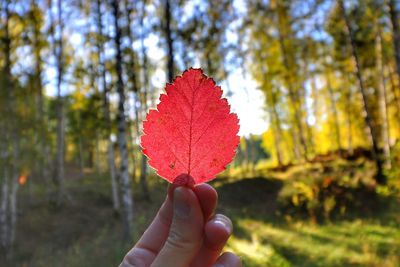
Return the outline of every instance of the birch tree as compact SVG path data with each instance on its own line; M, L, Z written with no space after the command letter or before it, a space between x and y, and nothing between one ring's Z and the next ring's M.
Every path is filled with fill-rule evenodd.
M288 89L289 99L293 109L292 114L296 131L291 131L294 139L295 147L296 147L297 141L298 139L303 150L301 152L303 159L307 159L307 155L308 151L306 141L303 124L302 106L300 97L301 88L299 88L298 75L296 72L296 62L291 41L292 37L292 32L288 10L287 2L274 1L271 4L276 13L276 22L281 55L285 73L284 74L285 85ZM296 154L299 158L299 148L296 148Z
M378 90L379 102L379 108L381 120L381 140L383 144L383 152L385 168L386 167L390 169L391 167L390 139L389 130L389 126L387 106L387 94L385 82L385 75L383 67L382 42L382 37L381 28L378 20L376 23L376 38L375 42L376 50L376 76Z
M57 132L56 167L56 176L57 198L57 203L61 204L64 202L66 195L64 176L64 152L65 124L64 103L64 99L62 93L63 76L65 71L63 49L64 44L63 37L63 30L64 26L63 19L63 13L62 0L57 0L57 23L56 23L53 12L54 7L53 4L53 0L49 0L49 14L50 24L51 44L57 72L56 82L57 100Z
M1 165L0 170L0 180L1 184L0 201L0 252L6 259L10 259L12 255L12 249L16 234L17 210L17 195L19 186L18 181L20 170L20 133L18 125L13 121L17 118L17 105L16 96L17 87L12 75L11 70L13 66L13 62L11 58L12 50L14 50L13 41L12 30L10 26L13 13L10 9L10 1L6 0L1 10L4 14L0 13L4 22L3 36L4 44L2 53L4 57L1 73L3 80L3 85L1 90L1 94L5 100L5 109L1 114L6 114L4 119L0 121L0 126L4 134L4 142L0 142L0 161Z
M400 81L400 36L399 17L398 12L396 8L396 0L388 0L388 4L389 8L390 18L392 26L392 36L394 51L396 67L398 78Z
M385 185L386 181L382 171L382 162L380 157L380 153L378 147L378 142L377 133L372 121L371 112L368 101L365 87L362 75L361 70L358 54L356 49L356 45L354 39L354 35L351 27L349 21L344 4L342 0L338 0L338 4L343 18L345 23L345 27L344 29L350 44L351 49L352 57L355 67L355 74L358 84L359 91L362 97L363 106L364 114L363 114L365 122L367 129L368 136L372 146L372 152L374 160L376 164L377 172L376 179L377 183Z
M96 0L96 20L97 26L97 49L99 64L100 79L101 83L103 102L104 123L105 129L104 128L107 145L107 156L108 168L110 173L111 183L111 191L113 203L113 207L115 212L119 212L120 208L120 197L118 188L117 177L115 162L115 155L113 142L111 138L111 130L112 126L110 114L109 91L109 87L107 84L106 76L105 53L105 46L104 41L106 37L104 31L102 9L101 0Z
M165 1L164 6L164 14L165 18L164 25L164 33L166 41L167 47L167 82L172 82L174 77L175 77L174 70L174 40L172 36L172 29L171 31L172 24L171 5L170 0L163 0Z
M119 20L121 16L118 0L113 0L112 5L114 21L115 34L114 39L116 55L115 68L117 77L116 86L118 97L119 97L118 102L117 129L118 128L117 140L119 148L120 158L120 173L121 194L123 213L124 237L129 241L132 237L131 227L133 219L133 202L131 190L131 182L129 178L128 167L128 157L126 133L125 108L125 97L122 67L121 36L122 36L121 29L119 25Z

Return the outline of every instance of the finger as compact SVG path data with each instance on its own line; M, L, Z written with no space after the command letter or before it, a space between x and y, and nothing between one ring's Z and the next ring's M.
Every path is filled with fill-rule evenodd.
M199 250L203 241L203 232L204 222L203 213L198 199L195 193L191 189L184 187L179 187L174 190L173 208L174 206L173 218L168 237L163 247L151 266L154 267L187 267Z
M198 198L203 212L204 220L208 221L213 214L216 207L217 203L218 196L216 191L211 185L204 183L196 186L192 188ZM173 193L175 188L179 187L179 185L177 184L171 184L168 190L168 194L171 199L173 198ZM181 177L183 176L182 174Z
M242 267L242 263L240 258L236 255L230 252L226 252L220 256L217 261L212 267Z
M123 261L123 264L128 264L120 266L135 266L139 267L144 266L149 266L163 246L168 236L170 226L172 221L173 211L172 199L168 195L151 224L144 233L140 239L134 247L128 252Z
M216 191L211 185L207 184L203 184L197 185L193 190L198 198L203 212L204 220L207 221L211 218L213 214L217 204L218 196Z
M141 266L142 262L146 266L150 265L150 264L161 249L165 242L168 236L169 230L172 220L173 206L172 208L173 190L179 186L172 183L168 189L167 197L156 216L153 220L151 224L145 232L134 248L129 251L125 257L123 262L136 266ZM200 202L203 211L204 217L208 219L213 213L215 209L217 201L217 193L213 187L207 184L202 184L195 187L194 191Z
M182 186L187 187L193 189L195 184L194 178L188 174L182 173L175 178L172 184L171 183L168 189L168 195L172 200L173 198L173 193L176 188Z
M168 194L171 198L175 188L182 186L188 187L192 189L196 194L200 202L203 212L205 221L208 221L211 216L212 216L216 206L217 202L217 193L215 189L211 186L207 184L202 184L195 186L195 181L190 175L186 174L181 174L175 178L174 182L170 186L168 190Z
M205 238L200 252L196 255L195 259L190 266L195 267L200 267L209 266L216 261L227 241L232 232L232 224L231 220L227 217L221 214L217 214L210 220L206 224L204 228L205 234Z

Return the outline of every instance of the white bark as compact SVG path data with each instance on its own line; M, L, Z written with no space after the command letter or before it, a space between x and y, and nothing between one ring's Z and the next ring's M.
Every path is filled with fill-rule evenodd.
M3 174L4 175L2 180L1 191L0 215L0 235L2 251L6 252L9 246L8 242L9 238L9 229L8 218L9 210L8 212L9 205L8 200L9 202L8 194L9 196L9 174L7 168L7 166L2 166L4 167Z
M133 218L133 202L131 190L131 183L128 171L128 159L126 135L125 106L124 108L125 100L124 85L122 75L122 64L121 41L121 29L119 25L120 12L119 7L118 0L112 1L113 10L115 31L115 35L114 39L116 52L116 62L117 84L117 90L119 98L118 107L118 114L117 118L118 128L118 132L117 139L119 147L121 161L120 166L120 176L121 192L123 211L124 237L128 240L132 238L131 226Z
M142 65L142 72L143 88L142 101L141 99L142 105L142 122L148 108L147 103L147 94L149 86L149 81L147 63L147 54L146 47L144 44L144 18L146 14L145 3L146 2L142 2L141 16L140 21L141 33L140 37L141 41ZM142 152L141 157L142 157L141 164L141 172L140 181L142 190L145 198L149 200L150 199L150 195L147 182L147 158Z
M63 40L62 36L63 32L62 9L61 0L58 0L57 5L58 27L59 28L58 35L59 33L58 39L56 38L55 23L52 10L52 0L50 0L49 16L51 27L51 35L52 41L53 55L56 59L57 77L57 144L56 165L57 199L57 203L61 204L66 196L64 181L64 146L65 124L65 116L63 107L64 103L63 97L61 93L61 88L63 77L64 68L63 55Z
M377 70L378 88L379 100L379 107L382 124L381 129L381 139L383 143L384 159L384 163L385 167L390 169L391 167L390 143L389 126L387 107L387 96L384 77L382 54L382 41L381 34L379 26L377 30L376 45L376 56L377 60L376 64Z
M109 140L108 149L108 162L111 179L111 185L112 193L113 205L114 211L119 211L120 207L120 201L118 191L118 187L116 175L116 169L114 159L115 158L113 144L111 140Z
M10 243L13 244L15 240L16 234L17 212L18 210L17 207L17 195L18 189L19 187L18 182L13 182L10 194Z
M101 69L101 77L103 93L103 108L105 123L107 142L107 158L111 181L111 190L112 194L113 206L115 212L119 212L120 208L120 198L118 188L115 160L114 145L111 139L111 130L110 132L111 124L110 111L108 97L107 93L106 70L104 59L104 43L105 42L101 41L97 43L98 51L99 62ZM103 36L103 28L101 6L101 1L97 0L97 25L100 36Z
M4 124L2 128L4 140L1 144L0 150L5 152L4 157L0 159L0 166L3 176L1 180L0 211L0 235L1 249L4 254L0 256L5 256L6 258L10 258L15 234L15 226L17 210L16 202L17 188L14 184L18 182L19 168L18 167L19 157L19 134L18 129L12 121L15 115L15 110L16 96L13 89L12 76L11 71L12 67L11 54L11 38L9 32L9 22L10 14L9 7L10 1L7 0L5 8L6 21L5 26L4 48L5 60L4 71L5 75L6 107L7 114L4 119Z
M9 242L11 246L14 243L16 234L17 210L17 194L19 186L18 182L20 174L20 168L19 164L20 154L20 142L19 138L18 133L13 133L13 152L12 167L11 182L9 190L9 206L10 204L9 211L9 225L10 223L9 230ZM10 249L12 248L10 245Z

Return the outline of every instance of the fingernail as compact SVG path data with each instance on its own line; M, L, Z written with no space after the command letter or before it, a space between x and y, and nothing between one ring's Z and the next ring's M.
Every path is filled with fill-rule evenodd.
M173 182L174 185L183 186L190 187L188 188L193 188L195 184L193 177L188 174L182 173L175 178Z
M190 214L191 208L188 202L186 194L188 193L187 190L190 190L183 187L177 187L174 191L174 214L180 218L184 219L188 218Z
M219 214L216 214L213 219L216 224L220 225L224 228L225 228L228 233L231 233L232 231L232 225L231 221L224 216Z

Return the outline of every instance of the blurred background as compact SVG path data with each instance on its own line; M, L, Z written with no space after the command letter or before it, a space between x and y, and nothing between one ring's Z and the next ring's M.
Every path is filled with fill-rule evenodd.
M241 141L234 162L211 184L220 192L219 210L232 218L236 229L226 248L243 256L246 266L400 266L400 3L396 0L192 0L83 1L75 0L0 0L0 266L117 266L127 251L142 233L153 217L165 196L167 185L147 164L139 145L142 123L148 109L155 108L165 84L190 67L200 67L220 85L233 110L239 115Z

